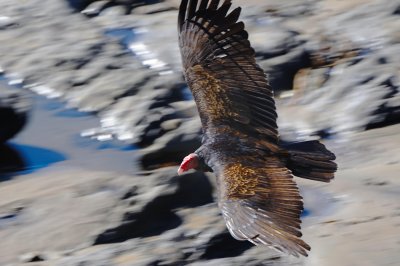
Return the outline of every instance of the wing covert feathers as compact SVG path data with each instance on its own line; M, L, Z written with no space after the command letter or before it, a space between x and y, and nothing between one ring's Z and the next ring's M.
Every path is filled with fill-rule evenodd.
M219 187L219 205L228 228L233 237L239 240L247 240L257 245L263 244L271 246L281 251L297 256L302 255L307 257L307 250L311 249L304 241L300 239L301 235L300 228L300 215L303 209L303 203L297 187L289 170L283 166L279 158L275 157L269 157L265 159L260 159L249 156L238 162L227 163L221 168L216 171Z

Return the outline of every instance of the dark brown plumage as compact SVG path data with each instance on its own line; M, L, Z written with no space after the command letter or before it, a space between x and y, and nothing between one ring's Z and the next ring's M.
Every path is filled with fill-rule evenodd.
M240 7L228 13L232 1L226 0L220 4L220 0L183 0L180 6L178 21L179 42L182 58L185 78L192 92L197 105L203 128L203 137L202 146L194 153L186 157L178 172L181 173L191 168L206 171L212 171L217 175L218 191L218 202L230 233L238 240L248 240L255 244L264 244L297 256L300 254L306 256L310 247L301 239L300 224L300 215L303 209L302 198L292 177L292 173L305 178L328 182L332 179L336 169L335 156L321 144L315 141L284 146L279 141L276 121L277 117L272 91L263 71L257 64L243 22L238 22Z

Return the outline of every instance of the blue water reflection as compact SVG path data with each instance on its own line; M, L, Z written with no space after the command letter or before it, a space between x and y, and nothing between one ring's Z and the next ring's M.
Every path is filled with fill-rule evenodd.
M134 41L135 36L135 32L134 34L133 28L117 28L113 29L109 29L105 30L105 34L108 36L118 38L123 46L127 48L128 48L129 44Z
M304 209L301 214L301 217L306 217L310 215L311 214L310 210L306 209Z
M47 100L42 102L40 106L41 108L42 109L48 111L55 111L63 107L64 105L64 104L58 101L47 99ZM37 98L39 97L38 95Z
M86 112L82 112L76 109L72 108L67 108L65 104L65 103L58 101L59 100L46 99L45 101L41 101L40 108L46 111L54 111L54 115L58 117L85 117L90 116L93 114Z
M90 113L84 112L79 111L75 109L64 109L59 111L54 115L61 117L86 117L91 115Z
M61 153L48 149L29 145L25 145L13 143L10 143L9 146L13 149L18 152L24 163L24 169L21 169L23 173L30 173L42 168L44 168L50 165L67 159L67 157Z

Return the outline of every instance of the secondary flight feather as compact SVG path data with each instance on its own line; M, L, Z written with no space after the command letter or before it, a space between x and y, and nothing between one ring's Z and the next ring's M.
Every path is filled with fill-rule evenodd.
M276 120L277 116L272 90L263 71L256 63L254 50L251 46L243 22L239 21L240 7L231 10L231 1L207 0L182 0L178 17L179 42L185 78L193 94L201 120L203 132L202 146L194 152L185 157L178 171L179 175L190 169L213 172L217 175L218 193L218 203L231 235L238 240L247 240L257 245L267 245L296 256L301 255L307 256L307 252L311 248L301 239L300 224L300 215L303 209L303 203L292 174L309 179L328 182L333 178L337 167L333 161L336 157L320 143L315 141L285 145L280 142Z

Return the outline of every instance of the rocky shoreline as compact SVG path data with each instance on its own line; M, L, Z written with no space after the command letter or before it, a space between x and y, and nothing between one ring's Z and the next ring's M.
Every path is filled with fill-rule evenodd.
M260 64L268 73L277 98L280 130L283 138L290 140L321 138L337 155L340 169L334 182L327 185L298 180L305 199L303 237L314 247L308 259L297 259L235 240L229 236L213 199L214 176L197 173L176 177L176 163L199 146L201 130L196 110L182 77L177 43L176 18L179 1L91 1L35 0L18 2L6 0L0 3L0 65L7 80L50 98L56 98L71 107L98 117L99 123L97 128L82 128L82 135L101 141L115 139L138 148L142 172L128 174L117 171L96 171L80 166L59 167L55 165L27 175L17 175L0 184L0 237L5 248L0 249L0 265L311 265L354 265L357 261L364 265L393 265L400 259L397 253L400 243L396 238L400 231L399 182L396 175L400 169L399 125L400 117L400 34L399 3L380 0L346 2L335 0L313 1L235 1L234 5L243 5L243 17ZM1 85L0 90L1 143L6 141L22 129L32 104L23 90L16 91ZM2 118L4 108L13 112ZM18 125L10 125L9 121L16 121Z

